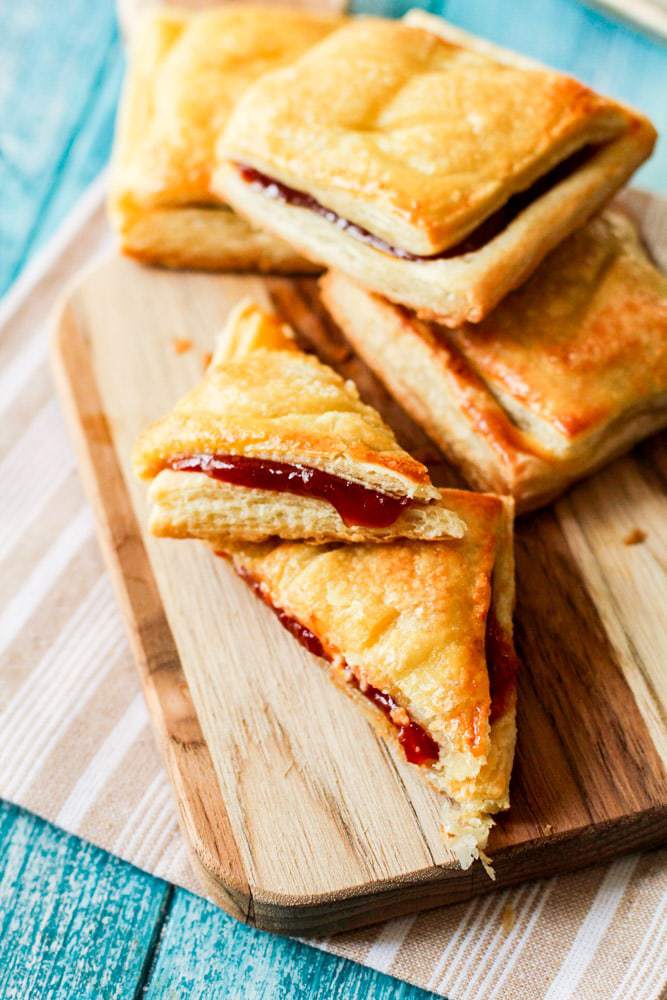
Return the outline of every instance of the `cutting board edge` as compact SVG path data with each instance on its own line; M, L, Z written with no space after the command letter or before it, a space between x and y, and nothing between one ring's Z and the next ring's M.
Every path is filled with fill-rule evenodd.
M209 752L200 730L167 620L162 609L153 574L124 483L111 437L106 426L89 353L90 345L82 335L69 311L69 302L79 286L75 281L55 307L49 329L49 353L57 392L74 445L85 494L92 507L101 552L110 576L141 683L159 750L175 794L179 823L189 852L197 869L209 871L227 869L225 881L217 877L217 893L225 900L223 908L239 919L246 920L250 901L250 894L235 843L224 861L210 847L211 823L203 824L196 802L198 789L212 779L218 786ZM126 534L129 526L134 526L133 536L139 544L137 550L150 596L155 598L154 608L159 617L153 625L164 631L172 648L170 658L154 666L135 612L119 537ZM186 731L170 730L161 690L165 683L177 684L182 698L179 705L181 724L185 719ZM114 517L104 500L105 487L99 474L102 463L110 474L106 488L119 487L126 504L125 510ZM79 359L85 363L74 378L70 366L72 349L77 350ZM97 403L99 410L89 421L85 408L90 402ZM224 830L228 848L232 831ZM122 518L126 519L125 526L114 523Z
M519 884L578 871L639 850L658 849L667 842L667 805L577 830L560 837L527 843L504 849L494 856L495 880L491 880L479 865L465 871L455 867L434 866L396 880L368 884L360 888L312 897L306 895L290 897L264 891L259 886L251 886L245 911L246 921L257 928L278 933L322 936L355 930L383 921L443 906L466 902L475 897ZM228 910L226 892L220 893L221 880L196 857L199 876L218 905ZM582 838L589 842L586 850L568 856L567 847L575 844L581 849Z

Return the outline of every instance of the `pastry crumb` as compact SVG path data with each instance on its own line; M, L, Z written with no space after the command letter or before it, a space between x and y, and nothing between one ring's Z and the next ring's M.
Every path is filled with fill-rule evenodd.
M410 722L410 718L406 710L402 707L396 706L390 710L390 718L393 723L398 726L407 726Z
M184 354L192 348L192 341L187 338L183 338L173 337L170 343L171 349L177 354Z
M212 352L208 351L202 352L202 367L204 371L208 368L211 362L212 358Z
M508 902L503 908L501 915L501 922L504 934L508 934L511 931L516 921L516 912L511 902Z
M634 528L627 534L623 540L625 545L630 546L640 544L645 541L647 535L642 529Z

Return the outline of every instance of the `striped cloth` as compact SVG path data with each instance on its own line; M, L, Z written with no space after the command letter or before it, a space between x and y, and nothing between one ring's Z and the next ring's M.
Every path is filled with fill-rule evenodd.
M199 893L177 825L175 805L153 741L146 710L115 602L95 540L92 518L79 483L73 455L54 396L47 360L47 316L75 273L109 249L101 178L86 194L64 228L18 282L0 310L0 483L0 730L4 736L0 762L0 794L154 874ZM477 998L651 1000L661 995L667 964L667 852L622 858L606 867L526 885L461 904L314 943L325 950L342 955L457 1000Z

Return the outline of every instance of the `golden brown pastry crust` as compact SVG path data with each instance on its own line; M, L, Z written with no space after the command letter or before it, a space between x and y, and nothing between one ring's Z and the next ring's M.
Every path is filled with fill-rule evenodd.
M426 500L438 497L424 466L405 452L378 413L360 400L356 387L314 357L299 350L288 327L247 299L231 313L204 379L165 416L142 433L134 450L134 466L139 477L152 478L176 456L219 453L307 464L366 486L398 495L418 496Z
M365 227L391 244L416 254L435 254L458 242L517 191L524 190L556 164L581 147L611 140L628 126L624 109L559 72L515 67L445 41L433 33L398 22L362 18L345 25L291 65L259 80L245 95L229 121L221 146L228 158L244 162L310 194L347 219Z
M240 95L261 73L283 65L300 54L340 23L338 18L258 7L193 12L160 10L147 15L134 33L128 75L120 114L114 156L110 202L111 218L121 237L123 251L137 258L168 266L287 271L305 271L315 269L283 242L256 229L221 203L210 187L215 141Z
M483 849L491 822L490 814L509 805L509 782L515 742L515 690L512 682L496 718L490 723L491 696L485 639L488 614L491 607L510 651L512 647L513 570L511 502L492 496L445 489L441 499L467 523L463 539L438 542L395 542L385 546L355 545L317 547L286 543L247 546L219 541L217 547L227 551L239 571L259 584L266 599L317 636L330 659L333 679L369 711L386 732L396 737L396 730L346 678L348 670L359 681L390 695L441 746L440 760L422 771L451 801L446 811L445 830L457 855L465 866Z
M355 386L297 346L289 328L248 301L240 304L231 315L203 381L176 405L170 413L143 432L134 448L133 463L138 476L154 480L150 495L153 506L149 525L156 534L207 539L223 534L252 541L269 537L383 541L398 537L436 538L463 534L463 522L439 502L439 493L431 483L426 468L402 449L378 413L361 401ZM348 527L329 501L247 486L234 486L208 477L205 473L170 468L175 460L200 455L229 455L314 468L390 496L415 499L424 503L402 512L391 528Z
M632 221L617 209L608 209L556 249L523 287L510 295L480 324L447 330L423 323L407 312L367 292L337 272L321 280L324 301L360 355L383 380L402 405L478 487L512 493L521 511L540 505L647 434L667 424L667 279L649 262Z
M213 184L244 216L280 235L312 260L344 271L365 286L444 322L477 321L511 288L520 283L555 244L594 213L649 153L656 135L647 121L558 73L495 60L471 48L450 44L430 32L397 23L363 20L342 27L288 68L266 76L247 92L230 120L219 146L220 167ZM243 180L232 163L242 162L317 199L320 203L396 247L418 254L434 254L459 242L505 202L578 149L591 146L597 151L478 249L432 260L402 260L359 240L311 210L272 199Z

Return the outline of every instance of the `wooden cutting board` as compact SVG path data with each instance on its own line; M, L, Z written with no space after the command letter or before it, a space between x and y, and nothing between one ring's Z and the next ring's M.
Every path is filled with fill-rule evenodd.
M667 841L667 792L661 762L666 750L667 656L667 437L658 435L571 492L554 506L517 523L517 643L524 665L520 683L519 738L510 811L500 818L489 840L498 880L492 883L478 864L465 873L454 866L438 834L438 800L413 768L393 754L354 705L329 682L321 663L302 649L224 563L199 544L152 539L146 532L145 486L134 481L127 458L139 428L162 414L201 377L204 356L232 305L247 294L274 306L325 359L356 380L364 396L382 411L406 446L429 464L438 483L457 482L443 460L351 352L319 307L315 282L157 271L114 257L86 275L67 297L56 321L53 349L58 381L79 451L81 467L144 683L147 700L178 803L182 825L207 890L229 912L260 927L284 932L326 934L490 891L494 888L603 861L617 854ZM629 200L657 259L667 257L667 202L636 193ZM638 530L647 536L637 544L626 544Z

